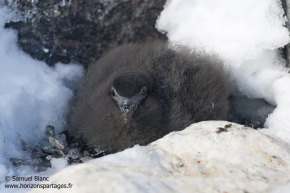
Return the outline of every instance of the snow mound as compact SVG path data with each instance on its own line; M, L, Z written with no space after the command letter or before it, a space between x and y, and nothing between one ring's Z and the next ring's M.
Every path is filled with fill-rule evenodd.
M262 98L273 105L277 105L276 109L268 118L264 126L271 129L268 133L281 139L290 144L290 119L289 115L290 93L290 76L287 68L285 68L285 61L281 59L280 53L277 48L282 47L290 41L288 28L284 27L286 20L280 1L276 0L205 0L169 0L166 4L158 20L156 25L159 30L167 33L169 40L174 44L186 45L190 47L216 53L221 57L232 72L233 83L233 93L236 95L242 95L252 98Z
M182 131L177 132L173 132L146 147L136 146L119 153L96 159L80 165L68 167L59 172L51 177L49 183L72 185L71 188L61 189L65 192L82 192L86 193L95 192L137 192L141 193L156 192L200 192L204 193L231 192L235 193L244 192L248 192L265 193L273 191L287 183L290 179L290 150L285 143L275 140L262 134L258 131L244 126L223 121L212 122L211 121L194 124ZM43 189L33 189L30 193L43 192ZM54 192L57 190L51 189L45 189L44 192Z
M280 1L274 0L206 0L171 0L166 3L165 8L162 12L157 22L156 26L159 30L167 33L169 40L175 42L192 47L202 48L207 51L213 51L219 53L221 57L226 58L231 61L238 61L250 58L254 58L265 49L274 49L283 46L289 42L288 30L283 26L287 19L283 15L284 13Z

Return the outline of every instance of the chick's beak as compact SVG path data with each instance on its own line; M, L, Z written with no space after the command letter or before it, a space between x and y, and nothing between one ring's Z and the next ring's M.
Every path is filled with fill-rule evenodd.
M122 114L122 117L124 120L126 124L128 122L128 118L129 120L132 116L137 107L137 105L133 103L127 103L125 102L120 105L120 109Z
M137 109L140 103L140 102L144 100L146 96L146 92L144 95L144 91L146 91L146 89L145 87L141 89L141 91L137 94L133 96L129 97L124 97L118 94L118 93L114 87L112 87L112 96L113 98L117 103L121 112L122 117L127 125L128 120L131 119L134 113Z

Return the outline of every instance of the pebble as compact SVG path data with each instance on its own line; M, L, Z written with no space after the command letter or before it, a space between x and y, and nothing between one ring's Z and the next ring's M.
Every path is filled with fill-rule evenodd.
M51 158L63 158L67 160L69 165L70 164L72 165L86 162L92 159L97 158L104 156L107 152L105 150L101 150L97 147L87 147L83 139L74 139L72 144L71 140L70 142L70 137L67 132L60 133L57 140L55 137L55 128L50 125L46 125L45 133L48 138L49 143L45 146L40 148L34 147L27 147L24 141L21 140L22 150L32 153L30 156L32 161L29 162L19 158L9 158L10 162L15 166L28 166L28 165L32 166L34 170L38 172L45 171L46 169L51 167Z
M22 159L18 158L10 158L9 160L13 165L17 167L23 165L28 165L28 162Z
M70 150L68 154L69 158L73 159L77 159L82 157L82 156L78 150L77 149L74 149Z
M60 141L50 136L48 138L51 145L53 147L59 150L65 150L66 148L66 146Z
M49 125L46 126L45 134L50 137L54 137L55 135L55 130L53 126Z
M92 160L92 158L90 157L84 157L79 160L80 163L84 163L90 160Z

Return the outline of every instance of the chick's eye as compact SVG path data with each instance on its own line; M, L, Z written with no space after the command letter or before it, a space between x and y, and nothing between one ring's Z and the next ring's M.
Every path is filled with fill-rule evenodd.
M111 90L111 96L114 97L116 96L116 94L114 90Z
M141 93L144 97L146 94L146 88L145 88L143 89L142 89Z

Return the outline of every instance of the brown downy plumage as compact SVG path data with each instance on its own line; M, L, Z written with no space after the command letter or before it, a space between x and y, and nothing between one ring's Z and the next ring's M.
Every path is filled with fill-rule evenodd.
M162 137L172 131L179 131L193 123L206 120L222 120L226 119L228 108L229 83L223 69L223 64L216 56L208 55L195 51L190 51L183 47L179 47L177 51L170 48L164 43L157 42L144 44L127 44L116 48L107 53L98 61L90 67L84 79L72 104L68 122L70 131L73 136L82 136L89 146L97 146L112 153L123 150L136 144L145 145Z

